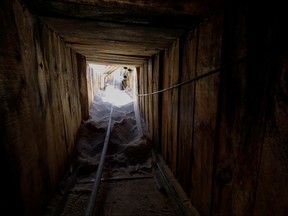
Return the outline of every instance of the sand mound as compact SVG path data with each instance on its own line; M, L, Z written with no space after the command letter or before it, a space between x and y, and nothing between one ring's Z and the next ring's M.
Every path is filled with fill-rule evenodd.
M103 176L130 175L137 173L143 173L151 168L151 159L148 158L151 156L152 143L147 137L139 133L136 122L136 118L134 110L134 105L132 101L122 106L113 105L109 101L105 101L105 92L100 92L95 98L90 108L90 118L86 121L82 122L78 132L78 137L76 142L77 152L77 167L81 166L79 173L88 175L93 174L97 169L105 138L110 114L111 106L113 106L112 120L111 125L111 131ZM142 128L147 134L147 129L142 121Z
M122 98L121 94L125 93L110 88L108 93L114 93L106 96L107 92L99 91L94 100L90 108L90 116L87 121L83 121L78 131L78 135L76 141L76 153L75 158L72 162L71 168L59 186L59 190L51 200L44 212L44 216L52 216L56 215L71 216L76 216L85 215L93 188L94 181L105 140L106 133L111 111L111 106L113 106L111 122L111 132L104 166L100 186L95 204L95 215L112 216L133 216L135 215L148 216L164 215L162 216L182 215L173 198L169 191L168 185L157 167L151 165L155 163L155 156L152 152L152 142L147 137L148 131L143 119L140 118L139 111L128 95Z

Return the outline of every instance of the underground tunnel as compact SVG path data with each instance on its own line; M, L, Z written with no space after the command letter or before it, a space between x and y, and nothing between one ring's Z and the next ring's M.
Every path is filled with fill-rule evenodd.
M263 2L208 0L151 1L109 0L1 0L0 5L0 138L1 189L0 194L1 215L49 216L64 215L146 215L242 215L287 215L288 211L288 122L288 48L286 27L288 18L283 4L278 2Z

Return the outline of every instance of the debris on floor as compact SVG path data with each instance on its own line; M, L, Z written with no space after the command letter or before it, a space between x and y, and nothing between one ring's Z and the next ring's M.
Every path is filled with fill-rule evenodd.
M155 165L155 157L152 149L153 145L151 140L147 137L148 131L143 120L141 119L142 130L144 135L140 134L137 127L133 101L121 106L117 106L103 100L106 96L97 94L90 108L90 118L82 123L79 129L76 144L77 152L69 173L63 182L58 193L52 198L43 216L61 215L66 216L79 216L85 215L85 211L87 207L92 189L106 134L111 106L113 106L111 132L103 171L94 211L95 215L108 216L167 216L190 215L183 212L183 209L175 199L175 194L171 193L171 189Z

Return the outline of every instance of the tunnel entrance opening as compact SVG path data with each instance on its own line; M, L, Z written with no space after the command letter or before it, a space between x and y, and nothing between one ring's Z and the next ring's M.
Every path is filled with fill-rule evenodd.
M89 64L89 67L92 71L96 80L92 89L97 92L95 94L103 99L104 102L108 102L115 106L120 107L132 102L133 102L135 91L135 87L133 84L134 78L136 71L134 67L119 66L99 65L93 64Z

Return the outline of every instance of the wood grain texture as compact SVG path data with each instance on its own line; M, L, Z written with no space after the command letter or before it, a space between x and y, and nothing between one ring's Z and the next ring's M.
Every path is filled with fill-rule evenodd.
M74 146L75 136L81 120L81 106L79 98L78 75L76 53L67 48L56 34L50 31L45 25L41 25L18 1L6 1L1 4L0 12L1 16L1 29L5 29L5 36L1 34L0 54L1 58L0 78L1 118L1 149L4 153L3 162L10 180L5 182L5 186L10 189L1 194L1 201L5 200L5 209L9 207L9 213L17 215L38 215L49 195L54 192L67 166L68 161L72 154Z
M161 152L166 161L174 174L176 175L177 167L177 161L178 141L177 143L178 136L178 132L177 128L178 124L178 89L174 89L167 91L163 92L162 97L162 103L160 111L162 115L161 143L162 143ZM162 88L167 88L172 86L178 83L179 75L179 40L176 40L164 53L164 58L163 76L162 81L163 83Z
M139 24L145 26L164 27L162 26L177 28L181 27L187 29L195 27L195 25L205 18L212 15L223 7L223 0L203 1L144 1L69 1L65 1L25 0L33 12L38 15L42 15L44 14L48 17L54 16L61 17L76 17L80 19L99 20L113 22Z
M210 204L212 187L214 154L216 130L216 125L218 101L219 77L219 73L198 80L195 84L195 97L193 139L193 145L192 156L193 160L191 169L192 175L191 187L192 187L190 196L193 203L201 215L209 215L210 211ZM197 43L196 69L195 74L198 76L208 72L219 68L221 63L222 32L223 16L216 16L199 26L197 37L198 42Z
M151 140L154 135L154 129L153 120L154 116L153 107L153 100L152 96L149 96L147 97L148 101L148 119L149 137ZM147 91L148 93L152 93L153 89L153 74L152 76L153 71L153 67L152 62L153 64L152 57L148 62L147 84L148 86Z
M192 155L193 141L194 116L195 94L195 83L191 83L180 87L179 102L179 136L178 143L179 141L178 164L178 180L188 196L190 196L191 185L191 167L193 159ZM181 72L180 81L183 82L187 81L195 77L197 48L197 34L198 30L197 29L194 31L189 33L188 37L183 41L181 45L183 46L181 56Z
M287 214L288 208L288 190L285 183L288 181L288 164L287 160L288 150L287 146L288 138L288 128L286 119L288 118L287 87L288 86L287 79L287 70L288 66L287 61L288 57L287 54L278 56L279 66L272 72L277 74L276 79L270 79L275 92L271 101L272 105L267 115L267 120L263 142L263 148L261 158L260 172L259 172L255 205L254 215L273 215L271 214L283 215Z
M83 56L79 54L76 55L77 59L77 63L78 69L77 67L78 75L78 82L80 93L81 108L82 118L84 120L88 119L89 115L89 104L88 100L87 83L87 67L86 58Z
M143 80L143 92L145 95L148 91L148 63L145 62L143 65L143 76L142 74ZM143 115L144 113L144 119L147 126L148 128L149 120L149 113L148 109L149 105L148 97L143 97L143 104L144 102L143 107L144 111Z
M152 97L152 102L153 122L153 136L152 140L154 141L155 150L159 152L160 148L159 129L160 128L159 121L159 96L158 94L154 94ZM159 54L155 55L154 55L152 59L153 63L152 61L152 92L155 92L159 90L159 63L160 59L159 58Z
M139 26L132 24L128 24L113 22L104 22L92 20L86 20L67 18L62 18L40 17L41 21L45 23L59 35L61 36L63 40L72 48L79 53L86 56L87 60L97 62L97 60L101 63L122 63L127 62L127 64L139 66L147 61L153 55L163 49L168 47L179 35L183 33L182 29L157 28L148 26Z
M252 204L252 211L254 215L285 215L288 211L288 189L285 184L288 180L287 170L288 158L287 160L288 151L287 145L288 137L288 126L286 120L288 116L287 89L288 84L287 75L288 62L287 47L287 33L283 27L284 24L287 19L287 14L283 7L279 7L266 16L264 22L260 22L260 18L257 16L250 20L248 28L250 32L250 39L248 45L248 49L251 60L249 64L251 68L249 71L254 74L253 79L250 83L258 86L254 90L258 97L248 101L253 104L253 114L258 117L257 122L265 125L260 127L262 133L259 141L262 145L262 151L259 158L260 162L257 168L258 173L256 187L255 200ZM271 10L271 5L264 3L263 9L258 15L262 15ZM257 28L253 27L257 22Z
M167 91L162 93L161 97L161 101L160 110L161 120L162 120L160 125L161 129L160 128L161 144L161 152L160 152L164 159L167 163L170 163L170 160L168 158L168 138L169 140L168 134L169 116L170 112L169 107L169 95ZM162 71L160 71L161 75L161 89L164 89L170 87L169 84L169 51L165 50L163 54Z
M223 70L222 77L222 83L220 95L221 101L220 111L219 140L215 168L215 192L213 213L223 215L254 215L255 202L257 199L256 194L259 177L260 162L262 157L263 139L265 133L266 115L269 99L268 95L271 89L271 84L270 84L272 72L270 64L275 60L269 59L270 45L265 43L266 34L269 28L263 28L264 24L260 24L260 20L258 16L251 16L247 11L251 12L250 6L241 2L238 6L230 10L225 14L231 17L230 21L224 22L223 61L226 64L233 60L247 57L235 63ZM231 20L235 20L236 23L243 23L242 27L231 26ZM263 22L266 26L267 22Z

